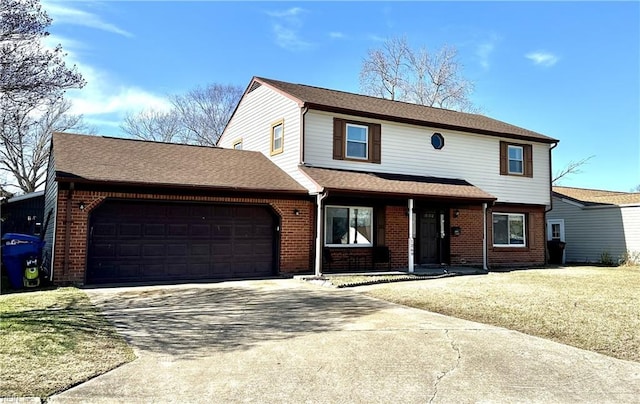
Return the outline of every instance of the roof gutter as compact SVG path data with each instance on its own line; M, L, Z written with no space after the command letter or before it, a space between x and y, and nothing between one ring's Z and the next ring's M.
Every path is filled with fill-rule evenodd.
M422 126L427 126L435 128L467 132L471 131L475 133L491 136L546 143L557 143L558 139L549 138L542 135L539 137L499 132L478 128L474 128L447 124L443 123L393 116L368 112L328 106L322 104L308 103L304 104L309 108L327 112L340 113L348 115L353 115L361 117L384 120Z
M306 189L295 190L287 189L268 189L250 188L228 187L222 187L195 185L189 185L165 183L148 183L125 181L93 180L80 177L67 177L56 175L55 180L60 183L99 185L122 186L130 186L140 188L165 188L181 190L221 191L234 192L251 192L256 193L279 194L304 195L309 195Z
M376 191L343 189L337 188L329 188L325 187L324 189L328 192L329 191L342 194L351 194L375 196L385 197L388 198L393 197L405 199L406 198L411 198L416 199L427 198L432 201L452 201L474 203L472 202L491 203L495 202L498 199L494 197L463 197L457 196L435 195L423 195L412 193L396 193Z

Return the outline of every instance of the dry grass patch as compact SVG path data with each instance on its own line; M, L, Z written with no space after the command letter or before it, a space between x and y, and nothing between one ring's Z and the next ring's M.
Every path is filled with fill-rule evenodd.
M56 290L14 294L0 296L0 397L19 397L30 396L45 397L68 388L114 368L135 358L132 350L109 323L90 302L87 296L83 291L73 288L65 288Z
M409 282L371 286L366 288L365 293L389 301L478 322L499 326L550 339L562 343L601 353L618 358L640 362L640 267L599 268L593 267L575 267L558 269L530 270L505 273L491 273L486 276L458 277L418 282Z

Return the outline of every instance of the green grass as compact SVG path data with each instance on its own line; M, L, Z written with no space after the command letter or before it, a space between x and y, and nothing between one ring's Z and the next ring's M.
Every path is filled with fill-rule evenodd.
M73 288L65 288L56 290L22 293L0 296L0 397L19 397L30 396L45 397L68 388L112 369L135 358L132 350L116 332L112 325L97 311L83 291Z
M389 283L367 287L363 292L369 295L393 302L478 322L499 326L615 357L640 362L640 267L597 268L593 267L574 267L570 268L516 271L508 273L494 273L484 276L455 277L416 282Z

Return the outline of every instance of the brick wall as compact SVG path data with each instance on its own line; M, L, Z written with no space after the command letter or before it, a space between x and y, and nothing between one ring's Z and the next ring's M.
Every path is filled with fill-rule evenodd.
M459 213L458 217L453 216L456 209L450 210L450 227L460 227L460 235L456 236L450 235L450 265L483 266L483 211L481 206L471 206L464 209L457 209Z
M86 263L88 219L90 212L106 198L120 198L146 200L209 202L224 203L269 204L281 219L280 244L280 262L279 271L283 273L306 272L312 269L314 233L314 206L310 201L302 200L224 197L206 196L191 196L156 194L138 194L119 192L110 192L74 190L69 206L67 200L69 191L60 189L58 197L58 207L56 219L55 259L53 263L54 279L55 284L84 284ZM71 207L71 222L68 231L66 227L67 213L67 206ZM80 201L86 205L84 211L79 209ZM68 262L65 263L65 251L68 247ZM294 214L295 209L299 210L299 215ZM68 244L66 240L67 231L69 235Z
M403 206L387 206L385 209L385 243L390 249L392 261L391 266L394 269L407 269L408 265L408 233L409 219L407 213L407 207Z
M544 265L545 259L544 206L538 206L498 205L487 210L487 258L489 268L495 268L511 266ZM482 266L483 261L482 250L483 226L482 207L478 206L458 209L460 213L457 218L453 216L453 209L451 213L450 222L452 227L456 226L461 228L460 236L451 236L451 265L459 265ZM493 247L492 218L492 212L507 213L524 213L526 217L526 229L527 247Z

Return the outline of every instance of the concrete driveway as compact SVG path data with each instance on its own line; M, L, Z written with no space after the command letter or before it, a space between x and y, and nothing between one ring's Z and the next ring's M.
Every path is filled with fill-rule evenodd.
M373 402L405 403L536 402L555 403L587 402L610 403L640 402L640 363L622 361L507 330L448 317L372 299L352 291L323 288L292 280L268 280L196 285L103 289L88 290L92 300L98 304L135 348L139 359L51 398L53 403L98 402L175 402L346 403Z

